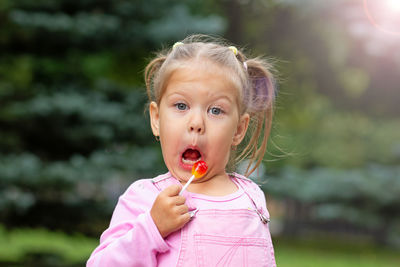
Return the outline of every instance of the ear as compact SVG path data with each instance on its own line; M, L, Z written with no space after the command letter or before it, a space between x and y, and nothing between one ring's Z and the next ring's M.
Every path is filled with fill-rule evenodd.
M152 131L155 136L159 136L160 135L159 130L159 110L158 106L156 102L152 101L150 104L149 109L150 116L150 120Z
M248 113L245 113L240 117L236 132L234 136L233 137L233 141L232 145L236 146L240 144L244 137L248 128L250 117Z

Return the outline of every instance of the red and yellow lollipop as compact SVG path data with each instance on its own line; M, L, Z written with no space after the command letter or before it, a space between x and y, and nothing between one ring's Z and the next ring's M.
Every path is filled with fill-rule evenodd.
M207 163L203 161L199 161L194 164L193 163L192 171L192 175L191 177L183 187L181 190L179 194L181 195L186 189L193 180L194 178L198 179L202 177L206 172L208 168Z

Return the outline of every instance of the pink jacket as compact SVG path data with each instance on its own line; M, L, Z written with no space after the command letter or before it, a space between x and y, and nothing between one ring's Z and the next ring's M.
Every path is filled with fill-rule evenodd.
M237 191L231 195L220 197L212 197L185 191L186 203L191 211L193 217L182 229L171 234L166 238L162 238L150 215L150 210L155 199L159 192L170 185L179 182L169 172L156 178L139 180L132 184L120 198L113 214L109 228L102 234L99 246L95 249L87 262L87 267L102 266L200 266L276 266L273 248L269 230L269 214L266 208L265 198L263 193L258 186L249 179L234 173L231 178L238 187Z

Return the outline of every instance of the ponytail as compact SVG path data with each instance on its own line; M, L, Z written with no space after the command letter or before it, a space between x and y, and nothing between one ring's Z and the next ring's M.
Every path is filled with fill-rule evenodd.
M148 64L145 69L145 75L144 73L145 79L146 89L149 101L154 101L158 102L159 98L158 100L157 90L154 90L154 81L155 77L160 69L162 65L165 61L166 60L166 56L162 54L160 54Z
M273 105L275 98L275 86L271 72L272 66L265 61L259 58L246 60L248 78L249 80L247 93L244 99L248 115L249 113L251 119L248 131L251 136L249 141L240 154L236 157L236 161L239 162L247 158L250 160L246 169L245 175L248 176L258 168L262 161L267 148L267 143L271 128L273 113Z

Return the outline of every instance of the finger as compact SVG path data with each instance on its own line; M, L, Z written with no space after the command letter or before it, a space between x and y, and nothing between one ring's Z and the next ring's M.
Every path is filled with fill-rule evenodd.
M182 186L177 184L175 184L170 186L165 189L164 190L163 192L168 196L175 196L179 195L180 190Z
M180 195L173 197L173 201L174 201L176 205L181 205L185 204L186 200L187 199L183 196Z
M188 213L188 206L186 205L180 205L182 206L178 206L177 209L177 213L182 215L186 213Z
M182 225L183 225L190 221L191 218L189 213L186 213L182 214L180 218Z

